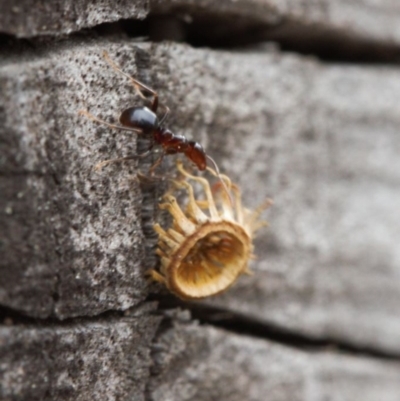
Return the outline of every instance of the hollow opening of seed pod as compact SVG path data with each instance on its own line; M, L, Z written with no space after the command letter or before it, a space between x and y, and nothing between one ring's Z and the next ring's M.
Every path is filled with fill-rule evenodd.
M203 236L196 235L191 241L189 240L180 251L181 259L177 264L174 276L174 287L179 288L179 292L181 296L191 298L201 298L216 294L226 289L235 281L239 274L243 273L247 268L247 264L249 257L249 251L248 238L245 233L238 232L238 227L234 230L215 230L207 233Z

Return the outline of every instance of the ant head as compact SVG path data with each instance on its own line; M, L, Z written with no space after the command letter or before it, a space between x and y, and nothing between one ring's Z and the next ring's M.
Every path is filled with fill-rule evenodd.
M123 111L120 116L119 120L122 125L128 127L137 129L141 129L145 133L149 133L153 131L158 128L159 123L158 118L155 113L146 107L132 107Z
M197 167L201 172L207 168L207 164L206 155L204 148L197 142L193 141L188 141L188 145L189 145L186 151L185 152L186 157L188 157Z

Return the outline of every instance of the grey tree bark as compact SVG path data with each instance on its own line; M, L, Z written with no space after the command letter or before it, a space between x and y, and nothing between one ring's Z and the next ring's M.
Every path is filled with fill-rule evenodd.
M399 111L400 81L398 69L400 9L388 0L374 6L370 2L241 0L236 2L168 1L97 2L1 2L0 111L0 400L385 400L400 399L400 247L400 178ZM139 180L157 156L106 166L100 172L93 167L104 160L140 153L147 141L131 133L114 131L78 115L83 108L108 121L116 121L121 110L140 102L128 80L111 69L102 56L106 50L125 72L153 87L172 111L168 123L172 130L200 142L219 165L242 189L245 206L254 207L269 196L275 204L266 216L271 225L257 237L253 276L243 277L224 295L198 302L181 302L145 278L145 271L156 264L153 222L161 217L157 207L168 180ZM167 177L174 168L171 156L157 174ZM154 42L162 37L187 42Z

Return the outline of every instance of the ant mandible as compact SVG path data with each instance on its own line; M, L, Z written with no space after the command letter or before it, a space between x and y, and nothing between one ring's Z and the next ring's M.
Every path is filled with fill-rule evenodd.
M207 167L207 159L211 162L215 170L223 185L225 186L221 178L217 164L205 151L201 144L195 141L189 140L182 135L178 135L173 133L163 125L170 111L168 107L160 103L157 92L122 71L110 58L106 51L103 55L105 59L113 69L128 78L141 98L152 102L149 108L145 106L135 107L131 107L123 111L118 119L121 125L111 124L95 116L84 110L80 110L80 114L84 115L90 119L114 129L129 131L145 135L153 140L148 150L140 155L108 160L98 164L97 166L101 167L109 163L134 159L145 156L149 153L155 144L161 145L163 152L159 158L150 169L151 175L161 163L164 156L180 153L184 154L187 158L193 162L200 171L204 171ZM159 106L164 108L164 115L159 120L157 113ZM148 99L152 96L152 100Z

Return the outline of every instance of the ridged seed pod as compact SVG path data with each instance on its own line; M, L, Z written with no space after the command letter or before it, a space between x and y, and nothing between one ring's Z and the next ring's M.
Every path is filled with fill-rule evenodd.
M173 220L172 227L165 231L158 223L154 227L159 236L157 253L161 259L161 271L151 270L150 274L153 279L166 285L169 290L180 298L188 300L208 297L222 292L229 288L241 274L249 273L248 263L253 256L253 240L255 232L261 227L268 224L260 219L260 215L264 209L268 208L273 202L268 199L254 211L250 211L242 206L240 190L226 175L219 175L226 185L220 185L212 189L208 181L204 178L191 175L184 168L180 161L176 166L184 179L172 181L177 190L182 188L186 189L188 196L187 205L180 205L173 191L164 197L166 202L160 204L160 208L165 209L171 214ZM200 184L203 195L199 194L196 199L194 188L195 183ZM211 173L216 175L213 169L207 168Z

